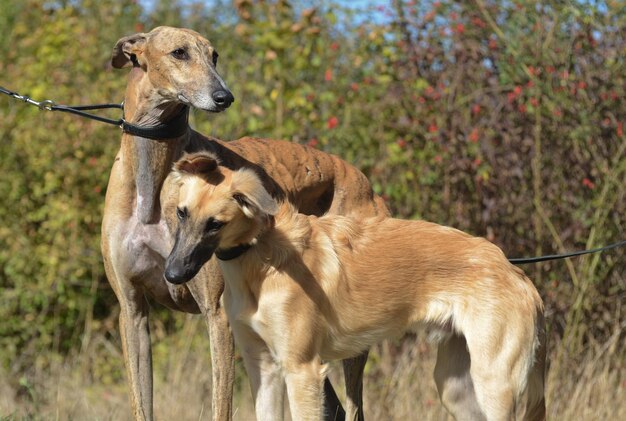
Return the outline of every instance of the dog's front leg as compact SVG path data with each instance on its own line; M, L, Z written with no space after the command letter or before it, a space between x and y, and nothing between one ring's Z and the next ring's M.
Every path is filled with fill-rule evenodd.
M241 353L249 380L254 403L257 421L280 421L284 419L284 407L285 385L281 367L275 360L266 343L244 323L236 320L232 322L233 333Z
M224 280L215 258L212 258L204 265L199 273L188 285L191 292L205 318L209 332L210 340L212 371L212 421L226 421L232 419L232 404L234 377L234 343L224 308L220 301L224 287Z
M254 373L252 369L248 371L250 380L255 403L255 412L258 421L280 421L284 419L284 406L285 384L282 372L280 367L273 359L267 349L263 352L259 353L260 359L255 362L258 364L258 373ZM245 366L251 365L249 359Z
M284 407L285 385L283 377L280 368L277 364L272 364L262 363L263 367L260 372L260 377L257 388L256 393L253 390L256 417L260 421L280 421L284 419Z
M135 421L153 421L153 389L151 345L148 321L149 305L142 292L135 291L134 297L127 297L120 299L121 310L119 318L120 333L126 369L131 389L131 401Z
M325 367L317 357L313 361L297 364L286 364L284 368L286 372L285 379L292 419L296 420L315 421L323 419L323 384L325 376Z
M212 368L212 409L214 421L229 420L232 418L232 404L234 377L234 344L224 309L217 301L218 307L205 314L209 327Z

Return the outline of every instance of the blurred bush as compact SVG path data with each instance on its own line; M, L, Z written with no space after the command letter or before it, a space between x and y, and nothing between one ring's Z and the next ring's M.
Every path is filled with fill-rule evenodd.
M126 73L112 70L107 60L117 38L164 24L191 27L209 38L221 54L218 68L237 98L230 110L219 115L193 114L191 123L201 131L227 140L246 135L284 138L338 154L363 170L397 216L429 219L487 237L512 257L538 255L597 246L626 238L626 158L624 89L626 34L626 10L623 3L500 1L396 1L366 10L346 9L341 1L305 2L236 0L232 2L154 1L148 10L131 0L22 1L0 0L0 85L40 99L50 98L65 104L114 102L122 100ZM104 276L99 245L99 228L108 173L119 142L120 130L73 116L46 113L3 96L0 100L0 194L2 198L0 236L0 360L15 373L85 345L93 333L116 336L116 303ZM526 267L546 300L552 333L572 351L601 342L623 327L626 297L624 250L599 255Z

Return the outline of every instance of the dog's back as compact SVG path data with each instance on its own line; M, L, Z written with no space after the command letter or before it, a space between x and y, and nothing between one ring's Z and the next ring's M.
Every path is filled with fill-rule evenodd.
M485 239L471 236L456 229L418 220L413 221L390 218L372 218L361 220L348 217L326 216L321 218L307 217L310 224L309 240L301 248L303 260L331 299L336 301L333 306L341 319L370 322L375 313L384 318L392 314L395 321L402 320L406 323L430 323L455 326L463 321L456 307L461 307L464 312L471 308L484 313L493 308L511 309L518 308L528 314L542 307L541 300L533 284L520 269L510 263L499 248ZM302 239L293 238L301 235L292 221L288 227L281 227L283 217L279 215L277 228L293 239L293 244L302 244Z

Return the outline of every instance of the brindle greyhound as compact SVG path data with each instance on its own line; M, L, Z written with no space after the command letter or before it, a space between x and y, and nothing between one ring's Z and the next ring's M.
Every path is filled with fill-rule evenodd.
M116 68L132 65L126 90L124 108L126 122L119 152L112 167L106 198L102 230L102 249L107 277L120 303L119 325L135 420L153 420L151 348L148 321L149 306L145 294L172 309L193 313L203 313L210 334L213 375L212 401L213 419L230 419L232 414L233 362L234 345L225 314L219 302L224 286L223 279L214 259L208 262L193 280L184 285L173 285L163 279L164 262L173 246L175 227L169 226L163 214L175 211L178 187L168 176L175 161L185 152L208 150L219 156L223 165L233 168L250 167L258 173L268 191L278 199L288 198L302 213L319 215L327 213L369 216L388 213L383 201L373 193L369 182L361 172L338 158L314 149L286 142L247 138L226 143L215 138L208 138L189 128L187 119L190 106L213 112L223 111L235 100L216 70L217 53L207 40L194 31L161 26L148 33L140 33L120 39L113 50L112 65ZM348 397L347 416L361 418L361 383L366 356L343 363ZM335 396L331 386L327 382L327 395Z

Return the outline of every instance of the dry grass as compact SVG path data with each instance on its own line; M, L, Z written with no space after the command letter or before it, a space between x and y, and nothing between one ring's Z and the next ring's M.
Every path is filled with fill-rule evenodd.
M45 368L34 368L26 376L14 378L8 373L0 373L0 420L130 420L130 409L118 345L96 337L78 358L53 363ZM366 418L376 420L384 419L407 420L415 419L441 421L450 419L440 404L431 375L435 362L435 348L419 340L409 340L400 345L386 344L372 351L366 371L365 402ZM552 361L547 390L549 420L575 419L579 421L626 419L626 372L623 349L619 349L616 336L614 340L575 358L564 356L558 361ZM181 332L168 338L158 335L153 348L155 364L155 413L159 420L210 420L211 379L207 340L201 319L187 315ZM244 373L239 367L234 420L254 419L250 395ZM331 378L335 385L339 385L341 373L337 365L332 365ZM558 354L559 345L551 348L553 357Z

